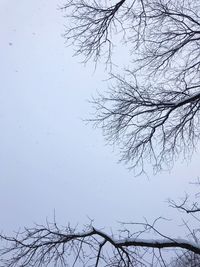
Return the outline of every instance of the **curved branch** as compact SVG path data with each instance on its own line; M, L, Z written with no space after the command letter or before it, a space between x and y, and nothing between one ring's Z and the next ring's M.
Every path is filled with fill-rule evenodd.
M142 250L143 249L147 252L155 254L155 249L157 249L159 254L161 249L174 248L187 250L199 255L200 255L200 248L198 244L182 239L172 239L167 237L160 239L144 239L137 237L129 237L116 239L113 235L108 234L91 226L86 231L78 232L69 226L61 231L55 224L48 224L47 227L37 225L33 228L27 229L21 234L17 233L16 237L9 237L2 235L1 236L2 241L6 241L7 247L6 246L0 250L0 262L9 267L20 266L47 266L52 263L56 265L66 264L70 261L74 267L76 263L83 266L86 262L97 266L102 263L105 266L144 266L145 259ZM145 232L149 229L156 230L154 227L147 224L143 224L146 230L141 231L141 234ZM164 259L161 257L160 265L162 265ZM106 251L110 251L108 256Z

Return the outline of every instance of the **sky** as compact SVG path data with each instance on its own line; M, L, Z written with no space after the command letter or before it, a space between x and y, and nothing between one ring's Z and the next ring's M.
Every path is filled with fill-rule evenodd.
M51 221L55 214L58 223L63 225L69 222L73 225L78 223L81 227L93 219L96 226L107 229L119 229L118 222L142 221L145 216L150 222L157 217L162 216L173 220L164 225L164 230L184 236L184 228L174 226L180 224L182 215L177 214L175 210L169 209L165 199L170 197L176 200L193 187L187 184L198 177L198 155L195 155L190 163L181 162L177 163L171 172L164 172L154 175L136 177L122 164L118 164L118 153L117 148L107 146L100 129L95 129L84 121L94 111L88 101L97 91L106 90L108 83L104 81L108 77L104 65L99 64L94 72L93 62L83 65L80 57L73 57L73 47L67 47L63 37L65 20L62 13L58 8L60 1L38 0L32 1L22 0L14 1L0 0L0 30L1 34L0 51L0 70L1 76L0 99L0 208L1 212L0 221L0 231L11 232L36 223L45 223L46 219ZM124 57L119 51L118 62Z

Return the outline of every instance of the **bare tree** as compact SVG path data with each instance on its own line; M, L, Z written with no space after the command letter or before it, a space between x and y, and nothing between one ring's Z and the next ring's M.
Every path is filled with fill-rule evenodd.
M197 221L197 228L191 227L188 221L183 221L184 226L187 233L186 238L178 238L165 234L158 228L161 221L168 223L168 220L159 217L151 223L146 220L142 223L121 223L120 227L121 229L118 234L95 228L92 220L81 232L77 227L73 227L69 224L65 227L58 226L55 219L52 223L46 222L46 225L35 225L31 228L24 228L23 232L18 232L13 236L9 236L2 233L0 235L1 244L0 249L0 266L9 267L14 267L21 266L25 267L34 266L38 267L49 266L100 266L143 267L158 266L162 267L166 266L181 267L198 267L200 263L200 249L199 242L200 238L199 223L200 222L198 201L199 195L197 194L192 202L187 195L178 203L172 200L168 200L169 206L187 214ZM200 185L199 180L197 185Z
M200 249L198 244L191 240L183 239L177 239L166 236L159 231L156 227L157 220L151 224L147 222L143 223L130 223L131 227L137 228L140 227L140 229L134 232L130 231L127 224L123 224L123 226L118 237L112 234L107 234L105 231L96 229L91 224L86 227L86 229L80 232L69 225L63 228L57 226L56 222L47 224L46 226L36 225L32 228L27 228L21 233L17 233L15 237L1 236L4 242L8 242L7 246L3 247L0 251L1 258L0 259L1 266L7 266L11 267L16 266L48 266L53 263L56 266L122 266L126 267L133 266L170 266L169 256L171 252L166 254L165 250L171 251L175 249L175 252L182 250L186 251L187 258L191 255L200 255ZM153 233L159 237L152 239L146 239L142 236ZM178 255L177 263L183 259L183 254Z
M191 156L199 139L199 108L200 90L199 65L200 51L199 47L200 41L200 5L198 0L175 0L159 0L151 1L147 0L97 1L75 0L67 3L64 8L68 11L66 16L69 20L65 35L67 42L72 42L78 54L84 55L86 61L92 57L96 61L104 56L107 62L112 62L114 34L120 35L130 49L130 59L133 63L129 70L125 71L124 75L111 75L115 81L109 92L94 99L96 106L97 113L94 120L103 130L105 136L109 141L118 143L121 151L121 160L128 163L130 167L143 171L144 163L149 161L157 171L164 167L170 168L179 155L186 157Z
M185 222L186 229L190 230L187 239L176 238L163 234L157 225L162 218L158 218L152 224L147 221L143 223L121 223L121 229L118 235L101 230L95 228L92 222L81 231L68 225L67 227L59 227L55 221L52 223L47 222L46 225L35 225L31 228L25 228L24 231L16 233L16 235L11 237L1 234L0 237L3 244L0 249L0 266L8 267L21 266L25 267L34 266L38 267L41 266L111 266L133 267L154 266L195 267L199 266L200 260L200 250L198 238L199 233L199 229L190 229L187 223ZM145 239L146 235L153 238ZM186 204L180 204L181 209Z
M179 156L191 156L196 146L200 136L199 130L200 82L200 4L198 0L123 0L119 1L69 0L62 9L66 11L67 26L65 36L67 43L74 45L77 55L84 55L84 61L92 59L96 62L103 57L107 64L112 64L112 55L114 51L114 34L119 35L129 45L132 64L130 68L120 75L112 75L112 85L108 94L101 95L93 100L96 107L95 123L101 127L108 141L118 143L122 153L121 160L126 162L133 168L139 168L139 173L144 171L145 164L149 161L157 172L165 166L170 167ZM139 223L123 224L119 235L96 229L91 223L81 232L69 225L63 228L58 227L56 223L49 223L45 226L36 225L32 228L25 228L24 232L18 233L13 237L1 234L2 243L6 245L0 249L0 262L6 267L23 266L49 266L52 262L56 266L108 266L173 266L168 257L172 251L176 253L176 263L178 267L187 264L188 258L191 266L193 256L196 263L200 256L199 235L199 228L194 229L184 222L189 234L185 239L178 239L164 234L156 227L157 220L152 223ZM180 204L170 200L168 205L190 215L198 222L199 207L198 200L189 205L189 199L187 195ZM154 238L146 239L147 234Z

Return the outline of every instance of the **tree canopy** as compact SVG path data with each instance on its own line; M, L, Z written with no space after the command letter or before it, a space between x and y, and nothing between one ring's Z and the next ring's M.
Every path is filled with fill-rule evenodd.
M167 0L155 1L142 0L134 1L127 0L117 1L85 1L76 0L68 2L64 7L68 21L65 37L67 42L73 44L76 50L76 55L82 54L87 62L90 58L96 62L101 58L105 59L108 64L112 64L112 55L116 45L114 35L119 35L130 50L130 68L123 73L111 75L114 81L108 93L101 95L95 99L97 114L94 120L102 128L107 141L118 143L121 153L121 160L127 163L131 167L143 171L145 162L149 162L153 165L155 172L163 168L170 168L179 156L190 157L197 145L199 138L199 101L200 97L199 88L200 84L199 75L199 42L200 38L199 23L200 10L198 1L183 0L171 1Z
M84 56L84 61L93 60L97 63L100 59L104 59L107 64L112 64L112 56L114 52L115 42L114 35L119 35L130 49L130 68L119 74L110 74L113 81L108 93L102 94L93 99L96 109L96 115L92 120L97 126L101 127L107 140L118 144L121 152L121 160L127 163L133 169L138 169L139 173L145 171L146 163L150 162L155 171L171 167L176 159L180 156L185 157L191 156L198 144L200 133L199 129L200 91L200 4L198 0L124 0L118 1L70 0L62 7L66 15L66 30L64 35L68 44L73 46L76 50L75 54ZM123 266L199 266L200 249L198 236L199 228L191 229L185 221L185 226L189 233L189 237L182 239L164 235L157 227L158 219L151 223L131 223L131 231L127 224L123 224L119 234L107 233L94 227L92 223L81 231L69 225L63 228L59 227L55 221L44 226L36 225L32 228L25 228L24 232L18 233L14 238L1 234L2 242L9 244L0 250L0 261L6 267L23 266L47 266L53 263L58 266ZM181 203L170 200L169 205L192 216L199 222L199 212L198 199L191 203L187 194ZM175 259L172 264L168 254L164 253L169 250L175 252ZM145 239L147 235L156 235L156 238Z

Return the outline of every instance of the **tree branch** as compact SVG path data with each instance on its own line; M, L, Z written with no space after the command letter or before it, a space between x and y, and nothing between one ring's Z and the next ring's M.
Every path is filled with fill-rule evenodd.
M172 239L168 237L164 237L152 226L147 223L140 225L144 226L144 230L140 230L142 235L151 229L161 235L163 239L149 239L149 240L137 237L128 237L118 239L113 236L106 233L91 226L83 232L78 232L69 226L61 231L55 223L53 224L48 224L47 227L37 225L33 228L29 229L27 227L23 233L17 233L16 237L8 237L1 234L2 241L6 241L7 245L0 250L0 262L4 264L3 267L26 266L38 266L47 265L54 262L55 264L64 266L71 261L74 267L76 263L83 266L87 262L96 266L103 263L107 266L112 263L112 266L142 266L144 265L138 265L144 262L142 251L140 255L139 249L155 253L157 253L153 250L157 249L159 254L162 249L174 248L183 249L193 252L196 254L200 255L200 248L198 244L184 239ZM104 252L110 250L109 256Z

